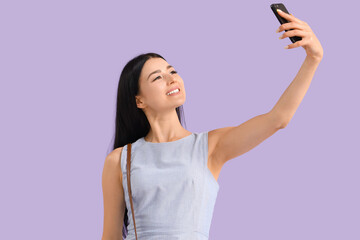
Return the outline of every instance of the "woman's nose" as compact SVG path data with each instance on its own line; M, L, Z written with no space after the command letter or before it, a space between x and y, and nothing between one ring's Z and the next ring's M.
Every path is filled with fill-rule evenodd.
M164 76L166 79L170 81L174 81L175 79L175 77L173 75L169 74L165 74Z

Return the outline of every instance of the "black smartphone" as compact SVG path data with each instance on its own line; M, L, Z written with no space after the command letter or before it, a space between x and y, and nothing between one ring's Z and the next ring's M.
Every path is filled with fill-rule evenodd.
M288 14L290 14L289 13L283 3L273 3L275 4L271 4L270 7L275 15L276 17L279 21L281 25L285 23L288 23L289 21L285 19L278 14L277 9L279 9ZM292 36L294 37L289 37L292 42L295 43L297 41L303 40L302 39L302 37L296 36ZM294 29L289 29L291 30L285 30L286 32Z

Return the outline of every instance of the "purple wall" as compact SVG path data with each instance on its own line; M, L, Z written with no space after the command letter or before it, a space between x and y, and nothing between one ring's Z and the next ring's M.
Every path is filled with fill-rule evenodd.
M0 86L1 121L0 181L1 187L1 222L0 239L101 239L103 224L103 203L101 176L105 157L113 136L116 92L120 73L126 62L138 54L152 51L161 54L175 67L185 83L187 97L184 107L188 131L197 132L238 125L257 115L269 112L296 75L306 55L304 48L283 49L292 42L288 38L279 40L280 33L274 33L280 24L271 11L269 1L131 1L36 1L8 1L2 5L1 21ZM215 208L210 234L210 240L240 239L253 240L279 240L360 239L359 148L359 71L358 18L359 2L346 0L339 4L323 1L283 1L294 16L308 23L322 44L324 51L324 57L318 68L308 91L290 123L255 148L225 164L219 176L220 189Z

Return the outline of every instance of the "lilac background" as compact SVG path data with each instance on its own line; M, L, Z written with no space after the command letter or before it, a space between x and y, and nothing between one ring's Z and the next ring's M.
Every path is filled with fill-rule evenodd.
M3 1L1 9L0 97L1 111L1 167L0 239L101 239L103 224L103 200L101 184L101 175L107 151L111 146L114 129L116 91L120 73L127 61L141 53L154 52L161 54L175 67L185 82L187 97L184 107L187 129L195 133L228 126L235 126L271 109L296 75L305 57L303 47L287 50L283 47L291 43L290 39L279 40L280 33L274 33L280 24L270 9L270 1L36 1ZM210 232L210 239L283 240L360 239L359 148L359 36L358 1L344 1L340 3L325 1L282 1L290 12L308 23L324 47L324 58L317 69L310 87L289 125L250 151L226 163L219 176L220 188Z

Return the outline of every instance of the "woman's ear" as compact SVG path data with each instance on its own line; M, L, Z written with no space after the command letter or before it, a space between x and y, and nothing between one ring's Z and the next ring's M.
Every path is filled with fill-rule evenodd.
M136 104L138 108L144 108L145 106L145 105L142 101L140 97L136 96L135 97Z

